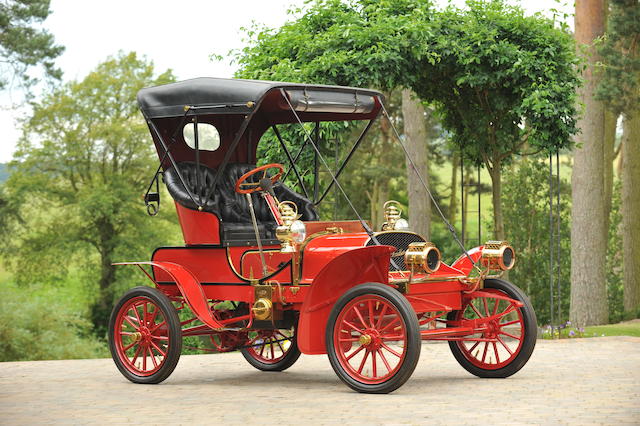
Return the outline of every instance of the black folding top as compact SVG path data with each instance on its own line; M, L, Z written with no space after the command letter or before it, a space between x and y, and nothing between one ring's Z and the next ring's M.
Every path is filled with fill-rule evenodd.
M382 97L381 93L373 90L339 86L314 85L268 81L212 78L203 77L139 90L137 98L141 109L148 118L178 117L184 115L187 106L191 113L216 114L240 114L247 113L259 106L269 92L275 89L284 89L292 106L296 111L312 113L359 114L370 114L376 107L375 97ZM289 106L281 96L276 96L277 104L267 106L271 109L288 110Z

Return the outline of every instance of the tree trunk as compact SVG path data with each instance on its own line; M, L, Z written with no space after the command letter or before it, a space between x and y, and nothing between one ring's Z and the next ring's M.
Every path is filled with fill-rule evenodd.
M404 132L406 139L406 146L408 153L416 167L418 171L428 186L428 170L427 151L428 147L427 132L424 107L411 90L405 88L402 92L402 110L404 122ZM406 159L407 170L408 200L409 211L408 216L410 221L411 229L429 241L430 235L430 224L431 202L416 173L412 168L411 163Z
M112 285L116 280L115 268L112 264L115 247L115 243L114 239L115 231L113 225L107 220L99 220L96 225L99 230L99 238L100 268L99 293L96 301L92 308L91 316L94 326L94 330L98 336L102 336L106 334L108 327L108 323L112 307Z
M492 194L493 214L494 236L495 240L503 241L505 238L503 212L502 214L501 193L501 162L494 160L491 168L489 168L489 172L492 182Z
M458 152L454 151L452 159L451 186L451 192L449 204L449 222L455 227L456 222L457 218L457 180L458 168L460 160L460 156Z
M585 44L589 49L589 53L585 59L587 63L583 76L585 83L578 93L579 99L585 106L585 111L578 124L581 131L576 140L583 146L574 150L574 164L572 174L572 216L571 239L571 283L570 320L577 326L607 323L608 319L608 310L606 289L605 268L606 240L605 217L604 130L605 112L603 104L595 100L594 96L599 79L595 71L596 64L600 59L592 43L604 33L605 23L604 19L605 9L603 0L576 0L575 35L579 51Z
M623 261L624 290L623 301L625 312L637 314L640 307L640 112L636 111L625 116L623 137L624 161L622 167L622 207Z
M610 216L612 199L613 183L613 174L614 164L613 166L617 118L616 114L609 111L605 111L604 132L604 181L605 225L605 238L608 239L608 235L610 224Z

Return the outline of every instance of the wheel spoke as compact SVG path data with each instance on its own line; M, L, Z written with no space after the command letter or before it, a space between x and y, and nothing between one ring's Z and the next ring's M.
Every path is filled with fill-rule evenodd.
M523 322L519 319L516 320L510 321L506 323L500 324L499 325L500 327L504 327L510 325Z
M139 324L137 325L136 325L132 322L132 318L134 321L136 319L129 317L131 316L127 315L123 318L136 330L138 330L140 326Z
M499 333L507 336L517 340L521 340L521 337L517 336L514 335L501 330L500 329Z
M271 340L270 345L270 347L271 359L275 359L274 348L273 342Z
M143 326L147 326L147 302L144 302L143 305L143 309L142 324Z
M158 366L157 359L156 361L155 354L153 352L152 348L149 348L149 351L154 368L157 368Z
M395 324L400 322L400 318L396 316L397 317L393 320L383 328L380 330L378 331L382 334L385 331L391 326Z
M132 309L138 322L141 326L143 325L140 319L138 311L138 306L140 305L134 304L133 303Z
M403 357L402 356L401 354L392 349L387 345L385 343L381 342L381 347L384 348L391 353L399 358Z
M134 356L131 362L134 366L139 355L142 348L142 345L138 345L138 346L134 354Z
M371 327L374 327L374 316L373 301L369 299L368 304L369 318L369 322Z
M500 301L500 299L494 299L494 307L492 312L492 316L496 315Z
M498 364L500 363L500 359L498 353L496 342L495 341L491 343L493 347L496 360L497 365Z
M381 336L381 339L384 341L404 341L404 335L384 335L386 336Z
M359 341L359 338L357 337L352 337L350 338L338 338L339 342L355 342Z
M349 322L350 321L344 320L343 319L343 324L344 324L361 334L363 334L363 330L362 330L358 328L354 325Z
M166 321L163 320L161 323L157 324L154 328L149 331L152 333L153 333L161 327L161 326L166 324Z
M134 342L130 344L123 348L123 352L125 352L131 348L139 342L135 341Z
M383 304L381 312L380 312L378 320L374 328L378 329L381 327L383 319L386 313L387 309L387 305L385 304Z
M509 353L512 357L513 353L513 352L499 336L497 336L497 339L502 345Z
M147 371L145 370L148 368L146 367L147 361L147 351L148 347L146 346L144 346L143 349L142 357L143 363L143 370Z
M480 341L478 341L469 349L468 350L469 353L472 353L475 348L480 344Z
M488 307L487 298L482 298L485 311L487 317L488 315L489 317L489 311Z
M151 340L151 344L163 357L166 356L166 352L163 352L159 346L157 345L152 341Z
M353 352L344 359L347 361L348 361L365 348L365 346L360 346Z
M360 311L357 306L354 305L353 308L358 318L362 324L365 330L367 327L366 323Z
M363 358L357 371L359 375L362 371L366 361L369 355L369 350L367 350Z
M484 315L481 314L473 304L473 300L469 305L474 312L475 312L479 319L480 318L484 318Z
M377 371L376 358L377 350L375 350L371 352L372 366L372 375L374 379L377 377Z
M383 350L378 350L378 352L388 372L391 372L392 370L387 359L382 351Z
M484 342L484 350L482 358L481 362L482 361L484 363L486 358L488 346L488 342Z

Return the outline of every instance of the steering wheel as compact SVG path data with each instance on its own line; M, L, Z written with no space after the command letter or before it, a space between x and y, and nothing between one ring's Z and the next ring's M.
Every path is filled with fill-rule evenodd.
M271 163L255 168L244 174L236 181L235 188L235 192L242 194L248 194L260 191L264 191L267 189L262 187L262 180L269 179L272 185L279 180L284 173L284 168L282 164L276 163ZM261 171L262 175L259 182L247 182L248 179ZM274 175L269 177L267 173L269 169L276 169L279 171Z

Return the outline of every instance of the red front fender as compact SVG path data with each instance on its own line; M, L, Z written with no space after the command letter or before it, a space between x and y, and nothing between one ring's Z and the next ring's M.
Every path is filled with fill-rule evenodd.
M369 246L348 251L340 255L324 266L312 283L301 308L297 334L298 345L301 351L306 354L319 354L326 353L325 342L325 330L330 312L337 299L350 288L362 283L373 282L388 284L388 274L390 257L395 248L388 246Z
M199 282L192 273L182 266L173 262L159 261L142 261L140 262L127 262L115 263L112 265L136 265L155 283L151 276L143 269L141 265L149 265L161 269L169 275L175 282L190 309L197 318L205 324L214 329L219 329L225 327L213 317L208 304L206 296Z

